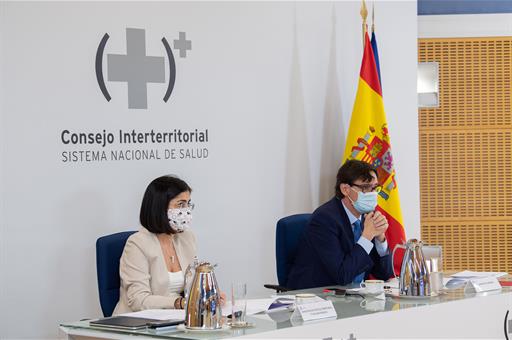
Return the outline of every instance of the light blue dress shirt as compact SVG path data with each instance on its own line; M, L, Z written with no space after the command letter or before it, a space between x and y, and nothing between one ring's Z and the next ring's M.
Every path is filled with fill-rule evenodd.
M377 239L375 239L375 246L378 253L381 257L389 254L387 240L381 242ZM357 242L369 255L374 246L374 244L369 240L362 236L361 236ZM354 231L354 224L358 218L354 216L351 212L345 205L342 200L341 201L350 221L351 225L352 231Z

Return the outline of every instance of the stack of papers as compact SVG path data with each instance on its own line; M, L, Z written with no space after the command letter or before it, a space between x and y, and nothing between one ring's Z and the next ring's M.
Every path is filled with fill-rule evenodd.
M178 309L148 309L143 311L121 314L122 316L126 316L144 318L159 320L169 320L173 319L184 320L185 318L185 311Z
M376 299L385 300L385 292L383 291L380 293L369 293L367 289L363 288L359 287L361 288L355 288L347 289L346 291L347 295L359 295L365 297L363 298L370 297Z
M262 312L266 311L269 307L275 300L272 298L267 298L263 299L247 299L246 306L246 315L253 315ZM225 316L232 314L232 306L231 301L226 301L226 304L222 308L222 314Z
M446 288L451 289L455 289L461 287L467 283L471 279L477 278L494 277L499 278L508 275L506 272L483 272L467 271L468 270L451 275L451 279L445 283Z
M120 315L126 316L159 320L167 320L174 319L185 320L185 311L177 309L150 309L137 312L126 313ZM269 310L270 306L277 301L283 304L293 304L294 300L294 296L291 296L291 301L288 296L278 296L277 299L273 297L272 298L258 299L247 299L246 312L247 315L252 315ZM230 315L232 311L231 301L226 301L226 304L222 308L222 314L225 316Z
M267 309L267 313L272 313L282 311L292 311L294 308L294 304L295 300L294 296L290 297L282 296L278 296Z
M468 270L451 275L451 277L456 278L465 278L469 279L473 278L494 277L498 278L504 276L509 275L505 272L481 272L467 271Z

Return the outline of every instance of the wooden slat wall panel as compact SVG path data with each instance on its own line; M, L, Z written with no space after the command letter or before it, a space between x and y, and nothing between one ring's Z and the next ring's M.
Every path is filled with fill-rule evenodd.
M419 39L419 62L435 61L439 63L440 77L440 108L419 109L421 214L421 237L427 244L439 244L444 247L444 270L456 270L469 269L487 271L512 271L512 75L512 37Z
M419 118L420 129L430 127L435 129L444 128L495 128L512 127L511 106L512 87L510 82L512 69L512 40L509 36L500 38L430 39L419 39L419 61L438 61L440 65L440 108L422 109Z
M423 222L436 220L445 221L479 220L483 218L495 220L507 219L512 222L512 131L485 131L481 132L475 131L432 132L420 132L420 139L421 150L420 154L421 172L420 182L422 195L420 196L421 214Z
M444 270L461 270L465 269L479 271L497 271L510 272L510 267L512 255L512 222L492 223L485 221L481 223L475 222L451 223L428 223L422 224L422 240L428 240L429 244L441 245L443 249Z

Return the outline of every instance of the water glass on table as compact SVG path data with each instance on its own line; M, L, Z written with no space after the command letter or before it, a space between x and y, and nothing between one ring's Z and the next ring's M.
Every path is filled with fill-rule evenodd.
M236 327L237 326L243 326L247 324L246 320L247 294L247 287L246 283L232 283L231 288L232 317L231 322L232 326Z
M444 288L443 279L443 273L441 272L430 272L430 277L431 291L438 294L442 292Z
M431 288L432 292L437 293L443 292L442 291L444 287L443 278L442 265L441 258L431 258L429 262L430 262L430 266L428 268L430 272L430 280Z

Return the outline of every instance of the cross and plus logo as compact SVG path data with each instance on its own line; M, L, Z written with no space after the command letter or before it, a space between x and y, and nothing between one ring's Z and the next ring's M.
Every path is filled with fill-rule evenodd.
M126 54L107 54L107 80L110 82L123 82L127 84L128 94L128 109L147 109L148 105L147 100L147 84L152 83L166 83L165 62L165 56L150 56L146 55L146 42L144 29L126 28ZM111 101L111 96L107 89L104 78L103 69L103 58L106 45L110 36L105 33L97 49L95 67L97 80L100 90L107 101ZM176 64L173 52L166 38L164 36L161 40L164 47L169 66L167 85L167 89L163 97L164 102L168 101L174 88L176 77ZM179 32L179 39L174 40L174 49L178 50L180 58L187 58L187 52L192 50L192 42L186 38L186 32Z

